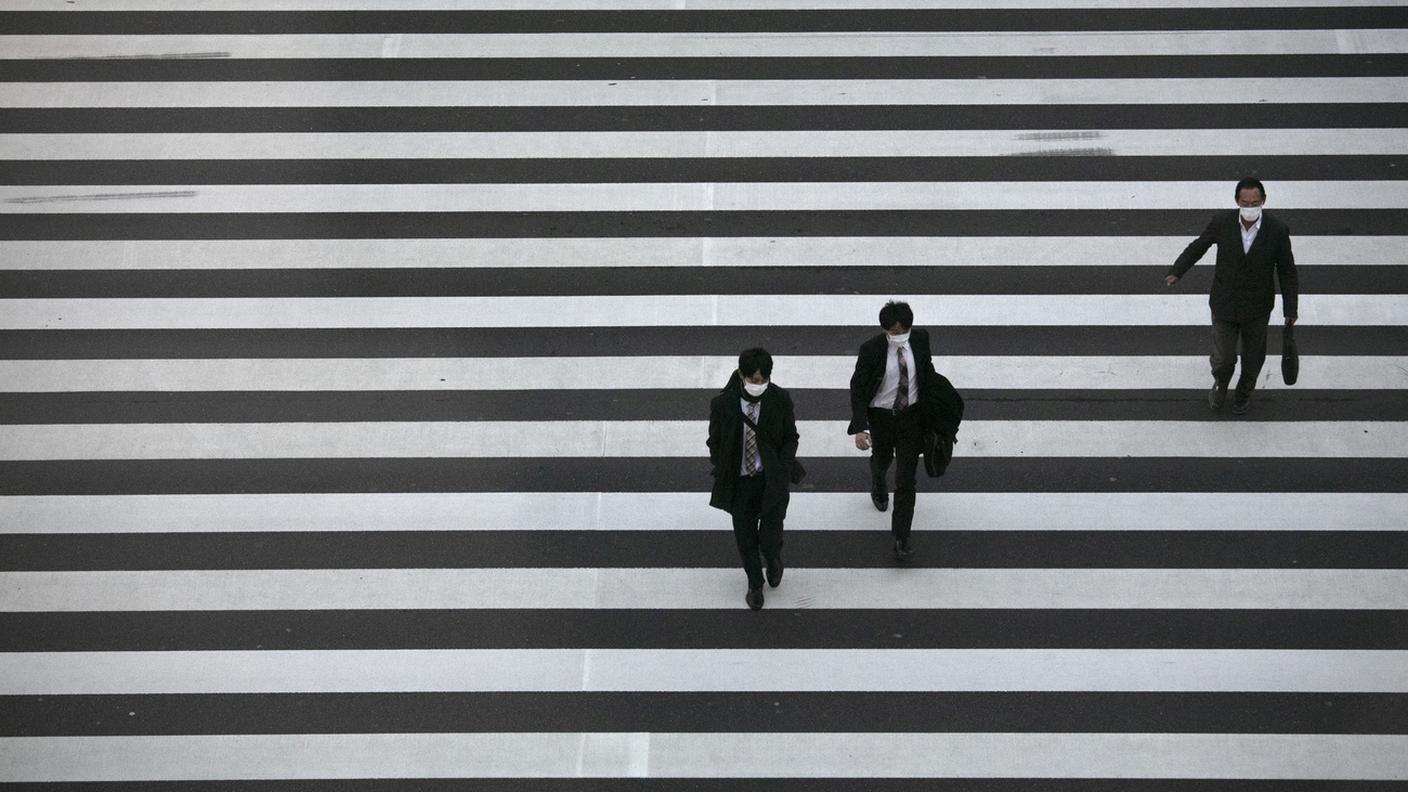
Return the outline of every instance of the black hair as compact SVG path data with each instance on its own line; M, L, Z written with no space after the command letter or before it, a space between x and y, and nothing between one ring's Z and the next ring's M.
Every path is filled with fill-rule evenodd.
M757 372L761 372L764 378L770 379L773 366L773 360L770 354L763 348L755 347L743 351L739 357L739 370L744 377L750 377Z
M890 301L883 306L879 313L879 323L883 329L888 330L898 322L906 330L913 326L913 312L908 303L899 301Z
M1266 198L1266 191L1261 181L1255 178L1249 177L1241 179L1237 184L1234 193L1234 200L1239 200L1241 192L1245 189L1256 189L1260 194L1263 202Z

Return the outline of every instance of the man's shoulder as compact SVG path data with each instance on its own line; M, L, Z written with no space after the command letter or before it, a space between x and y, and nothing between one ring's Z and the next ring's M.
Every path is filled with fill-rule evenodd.
M765 399L771 396L772 400L785 402L791 405L792 399L788 390L774 383L770 383L765 394Z
M1289 233L1289 228L1287 224L1277 216L1269 213L1263 213L1262 217L1263 223L1263 228L1269 232L1274 234Z

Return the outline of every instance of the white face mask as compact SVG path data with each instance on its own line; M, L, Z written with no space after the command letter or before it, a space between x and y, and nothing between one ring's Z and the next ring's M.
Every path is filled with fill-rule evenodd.
M888 342L893 346L899 346L905 343L909 340L911 334L909 330L900 334L887 334Z
M747 393L755 398L761 396L766 390L768 386L766 382L759 384L744 381L743 386Z
M1262 209L1259 205L1254 207L1241 207L1239 212L1242 219L1248 223L1254 223L1260 218Z

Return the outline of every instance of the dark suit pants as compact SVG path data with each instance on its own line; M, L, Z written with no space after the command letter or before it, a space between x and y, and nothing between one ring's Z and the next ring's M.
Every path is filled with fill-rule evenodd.
M763 512L763 497L765 486L765 476L760 474L755 476L740 476L735 489L731 511L736 542L750 588L760 588L765 581L761 557L773 561L779 561L783 542L783 510L776 507Z
M895 538L906 538L910 534L916 498L916 473L922 446L922 429L917 408L912 407L900 413L872 408L868 412L872 445L870 464L873 492L886 491L886 476L892 461L896 462L894 498L892 509L892 532Z
M1265 315L1247 322L1234 322L1213 318L1213 351L1210 360L1213 376L1218 383L1230 383L1236 365L1240 342L1242 369L1236 390L1248 394L1254 389L1266 358L1267 340L1267 330L1270 317Z

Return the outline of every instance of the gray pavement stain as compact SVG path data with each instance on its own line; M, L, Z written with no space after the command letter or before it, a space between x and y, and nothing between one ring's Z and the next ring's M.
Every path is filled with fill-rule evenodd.
M3 203L22 205L95 201L192 198L198 195L198 190L180 190L178 191L154 191L123 193L104 193L42 196L26 196L4 199Z
M1104 138L1104 133L1096 130L1073 130L1071 131L1050 131L1023 133L1014 136L1014 140L1025 141L1049 141L1072 140L1092 140Z
M1041 149L1011 152L1003 156L1012 157L1048 157L1052 156L1075 157L1110 157L1115 155L1114 149L1103 147L1085 147L1083 148L1057 149Z
M106 60L188 60L227 59L233 57L233 53L228 51L211 51L207 52L184 52L141 54L115 54L109 55L75 56L59 59L71 61Z

